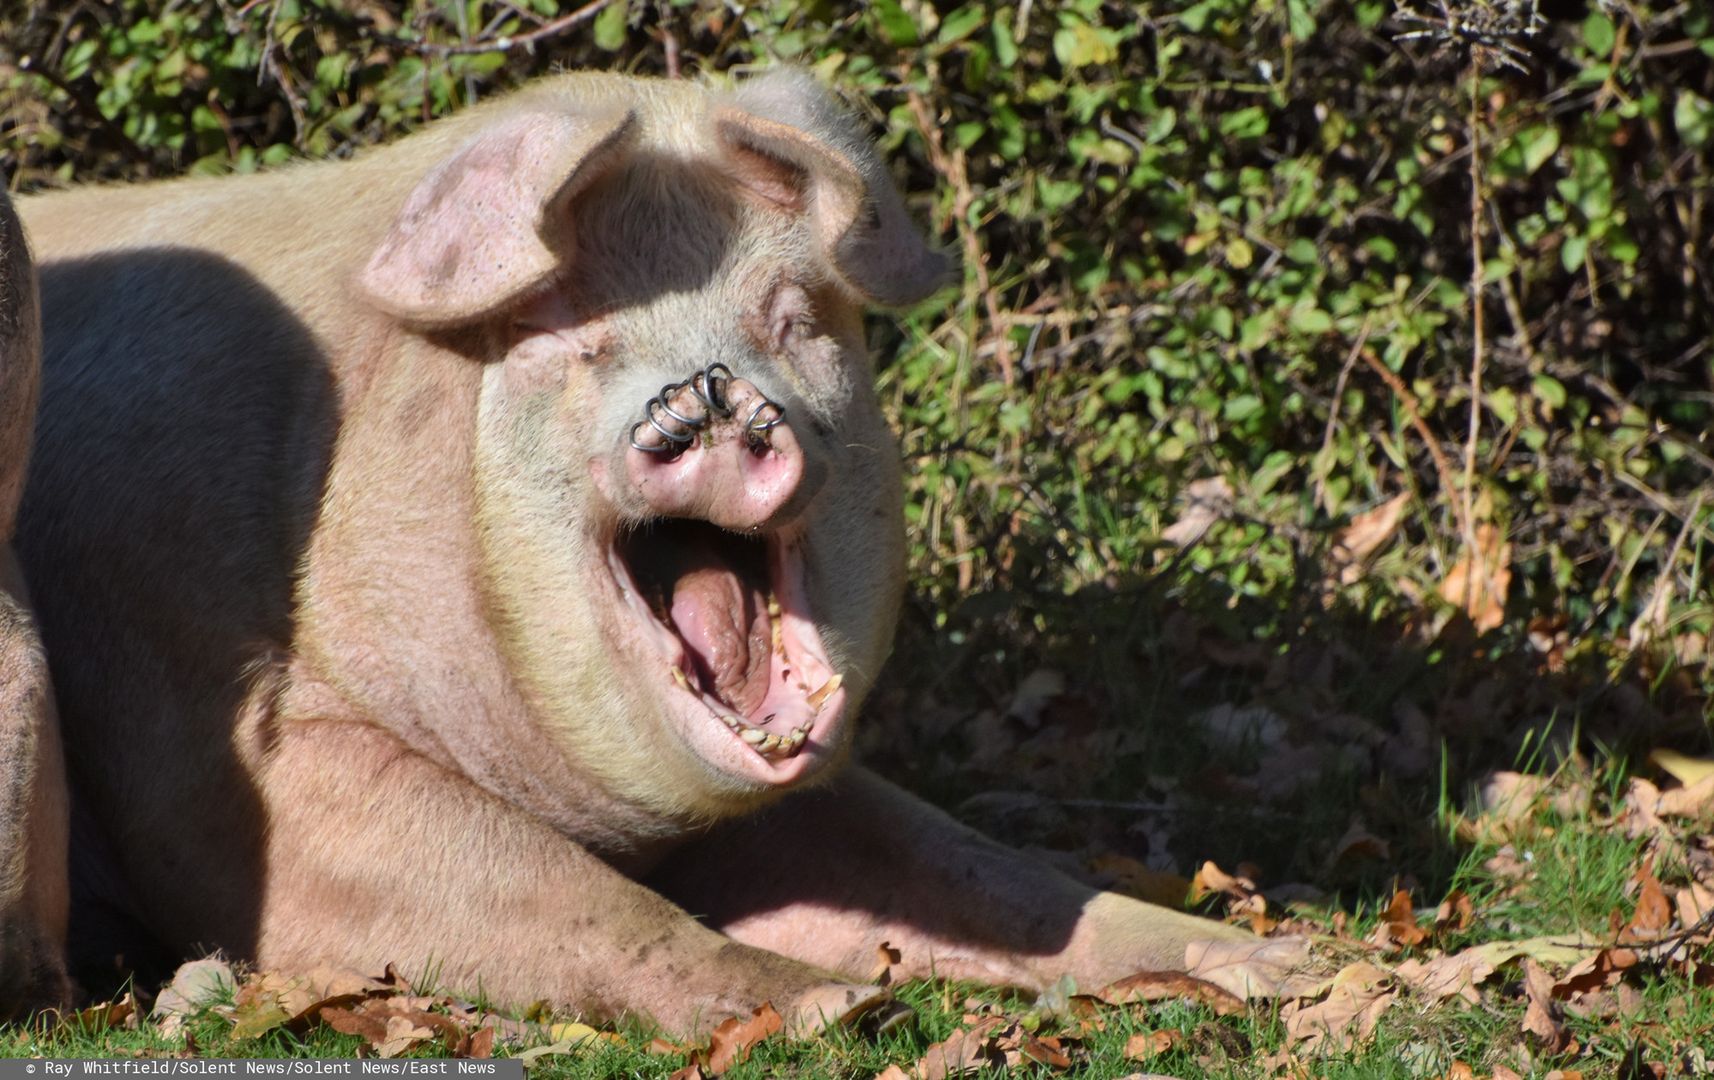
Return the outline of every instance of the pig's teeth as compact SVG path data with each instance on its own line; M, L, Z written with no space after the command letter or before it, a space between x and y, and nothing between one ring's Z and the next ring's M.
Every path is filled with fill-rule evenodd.
M736 730L741 726L741 722L736 716L725 716L720 719L730 728Z
M683 689L687 691L691 690L690 682L685 672L676 665L671 665L671 674L675 682Z
M818 710L827 699L840 688L843 680L842 674L836 674L818 689L809 695L807 701L810 706Z
M782 610L778 601L774 596L770 595L767 602L767 611L771 619L778 620Z
M792 747L799 747L806 741L807 735L807 727L793 730L788 737L788 741Z
M773 651L783 658L785 654L783 643L783 633L782 626L776 615L772 624L771 634Z
M741 739L752 746L757 746L772 736L768 733L758 728L744 727L739 733Z
M758 750L764 754L768 754L780 748L781 741L778 735L769 733L762 741L756 744Z

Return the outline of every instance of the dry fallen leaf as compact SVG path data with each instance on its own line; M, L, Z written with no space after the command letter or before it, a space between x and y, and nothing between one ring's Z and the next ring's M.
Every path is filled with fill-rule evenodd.
M1133 1034L1127 1041L1124 1050L1125 1057L1132 1060L1145 1061L1169 1050L1183 1042L1183 1036L1181 1032L1169 1028L1150 1032Z
M453 1058L468 1059L487 1059L492 1057L497 1035L496 1029L490 1027L483 1027L466 1034L455 1043L452 1054Z
M1576 998L1614 986L1623 976L1623 972L1637 965L1639 958L1634 951L1624 948L1605 948L1581 960L1552 984L1552 996L1557 999Z
M1687 928L1696 926L1704 919L1714 915L1714 890L1698 882L1692 882L1687 886L1679 889L1676 894L1675 905L1678 920L1682 926Z
M420 1022L408 1016L395 1014L386 1019L384 1038L376 1047L377 1056L384 1058L397 1057L435 1038L437 1032L433 1026Z
M1633 879L1640 885L1634 914L1621 936L1621 940L1638 941L1653 941L1660 937L1673 922L1673 908L1653 871L1651 858L1639 868Z
M902 952L890 946L889 942L883 941L876 948L876 962L870 973L868 981L883 987L891 985L893 980L892 967L900 963L902 959Z
M1467 949L1454 954L1438 956L1426 961L1408 959L1394 967L1395 974L1414 991L1435 1003L1456 996L1476 1005L1481 999L1477 987L1495 973L1496 965L1478 951Z
M420 1001L402 997L373 997L349 1006L322 1004L316 1007L320 1018L336 1031L360 1036L383 1057L395 1057L434 1039L439 1039L448 1046L455 1046L465 1034L464 1028L448 1017L419 1008Z
M1622 809L1617 822L1624 834L1632 839L1664 833L1666 829L1657 812L1660 795L1659 789L1648 781L1639 777L1632 777L1629 782L1626 793L1621 802Z
M537 1027L537 1031L544 1031L549 1040L547 1044L531 1047L516 1055L527 1062L546 1056L581 1055L595 1051L604 1044L624 1046L626 1041L620 1036L609 1032L603 1032L581 1022L563 1022L550 1025L544 1029ZM683 1053L685 1048L674 1048L679 1052ZM649 1051L655 1051L652 1043Z
M1198 1002L1206 1005L1219 1015L1229 1015L1242 1012L1245 1008L1243 1000L1213 983L1178 972L1141 972L1116 981L1096 992L1095 997L1108 1004L1119 1005L1167 1000L1182 1000Z
M138 1022L136 1002L132 994L128 992L116 1000L100 1003L63 1016L56 1027L58 1031L95 1032L117 1027L135 1028Z
M1397 997L1389 973L1376 965L1361 961L1342 968L1335 976L1326 998L1313 1004L1290 1003L1281 1010L1289 1040L1311 1053L1329 1045L1347 1049L1371 1035L1380 1017Z
M979 1070L985 1066L1004 1064L1004 1054L993 1045L993 1036L996 1030L1004 1027L1007 1022L1004 1017L988 1017L977 1020L970 1028L959 1030L947 1039L930 1046L923 1056L911 1070L911 1075L920 1080L943 1080Z
M1702 781L1714 776L1714 759L1695 758L1667 749L1662 748L1651 751L1648 758L1651 763L1669 774L1686 787L1691 787Z
M1489 774L1481 781L1475 806L1476 820L1468 825L1469 838L1488 839L1504 839L1529 822L1539 808L1545 807L1565 818L1579 818L1588 814L1593 798L1593 788L1587 776L1564 773L1552 778L1509 771L1498 771Z
M1186 973L1195 978L1211 983L1244 1000L1299 997L1314 992L1325 980L1310 968L1309 939L1299 937L1280 937L1250 941L1192 942L1186 949Z
M1182 497L1183 510L1178 520L1162 532L1162 538L1177 547L1183 548L1195 543L1219 520L1232 512L1235 491L1224 477L1212 477L1192 482L1186 488Z
M1469 897L1460 890L1455 890L1448 894L1436 911L1434 923L1434 931L1437 935L1449 932L1458 932L1468 929L1474 920L1474 907Z
M1523 1025L1524 1032L1534 1036L1548 1053L1558 1053L1566 1047L1569 1036L1559 1015L1559 1008L1553 1000L1553 981L1535 961L1527 958L1522 962L1523 982L1527 1002Z
M376 981L346 968L320 967L301 973L264 972L246 980L235 995L231 1036L235 1039L254 1038L280 1027L299 1033L311 1024L329 1007L354 1005L366 999L405 988L402 981Z
M1494 525L1482 523L1476 526L1474 549L1467 547L1459 561L1451 568L1439 586L1439 593L1442 598L1467 614L1479 634L1498 628L1504 621L1506 600L1511 578L1511 546Z
M1369 942L1382 949L1409 948L1419 945L1428 938L1429 934L1418 925L1409 891L1400 889L1396 891L1387 909L1381 913L1381 917Z
M1257 888L1254 881L1239 875L1228 874L1211 861L1205 861L1197 871L1191 883L1190 895L1193 901L1214 893L1222 894L1239 899L1244 899L1256 894Z
M1575 934L1547 936L1511 941L1491 942L1466 948L1460 955L1480 957L1493 967L1498 968L1520 958L1526 958L1555 967L1570 966L1597 951L1598 945L1594 938L1580 932Z
M1361 576L1363 563L1393 537L1411 498L1410 493L1405 492L1369 510L1354 516L1349 525L1338 533L1331 551L1331 559L1339 571L1339 582L1344 585L1355 584Z
M753 1012L749 1019L729 1018L712 1031L708 1058L706 1063L708 1072L717 1075L726 1071L733 1065L747 1060L754 1045L764 1039L783 1030L783 1019L768 1001Z
M1660 792L1655 809L1660 816L1678 818L1700 818L1714 808L1714 776L1706 776L1692 784Z
M1067 1042L1055 1037L1036 1037L1017 1023L1012 1023L994 1037L993 1048L1000 1052L1007 1067L1016 1067L1027 1061L1045 1065L1055 1069L1069 1068L1072 1061L1066 1052Z

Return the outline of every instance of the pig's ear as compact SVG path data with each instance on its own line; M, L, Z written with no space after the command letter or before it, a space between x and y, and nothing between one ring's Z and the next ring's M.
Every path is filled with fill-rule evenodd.
M805 72L785 68L743 82L714 113L714 125L727 154L721 164L744 187L767 204L808 215L826 257L844 283L867 301L890 306L905 305L924 298L948 282L953 263L928 245L906 211L886 169L870 145L829 92Z
M419 325L450 326L489 314L537 286L570 258L570 202L596 178L623 160L637 127L630 111L591 116L529 110L502 118L482 129L431 170L408 196L386 235L358 277L358 284L377 307Z

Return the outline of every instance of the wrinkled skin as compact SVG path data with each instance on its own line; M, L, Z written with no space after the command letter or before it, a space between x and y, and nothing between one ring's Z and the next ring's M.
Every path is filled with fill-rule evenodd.
M67 918L66 866L67 814L59 740L47 670L23 578L10 546L25 475L38 391L40 340L35 277L22 229L7 197L0 191L0 1018L64 1003L68 992L62 961Z
M507 1003L549 998L598 1017L640 1013L687 1033L770 1000L804 1029L861 1013L885 995L863 981L883 939L904 952L903 970L1041 988L1069 972L1087 986L1140 969L1182 967L1186 943L1227 933L1218 926L1081 887L846 763L854 716L888 650L904 577L897 448L877 406L859 318L864 305L910 303L939 287L948 269L912 226L873 151L813 80L782 71L725 90L587 74L556 78L350 161L249 177L74 192L29 201L24 212L41 253L46 337L41 429L19 547L41 595L75 798L73 952L179 955L214 945L270 968L394 963Z

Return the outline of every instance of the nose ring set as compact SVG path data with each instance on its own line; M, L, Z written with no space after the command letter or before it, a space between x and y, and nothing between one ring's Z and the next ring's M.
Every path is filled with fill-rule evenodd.
M725 391L735 376L726 365L716 362L696 372L686 380L664 386L658 395L649 399L644 406L644 419L631 427L629 441L632 448L646 453L668 455L679 453L695 441L697 434L716 419L727 419L735 414ZM785 421L785 407L759 394L744 423L744 433L749 446L758 450L768 445L770 432ZM686 389L702 408L701 416L688 416L674 409L670 402ZM665 442L644 445L637 436L645 426L653 428ZM678 425L677 429L663 421L663 416Z

